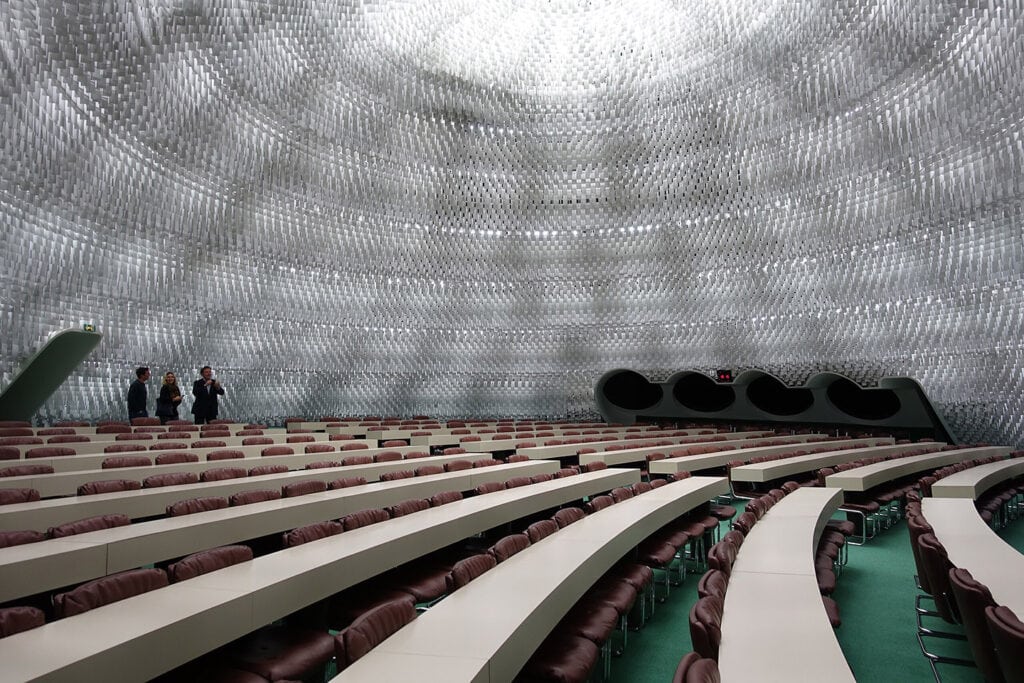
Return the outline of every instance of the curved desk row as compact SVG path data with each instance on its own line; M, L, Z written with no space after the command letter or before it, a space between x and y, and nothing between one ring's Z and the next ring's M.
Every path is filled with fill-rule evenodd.
M1024 458L1012 458L970 468L943 478L932 485L932 496L936 498L966 498L975 500L982 496L987 490L1007 480L1024 475Z
M742 432L728 435L730 439L723 441L683 441L678 444L684 447L690 445L698 446L705 445L746 451L752 449L766 447L753 445L762 441L770 441L790 447L824 438L825 434L814 434L779 436L764 432ZM643 463L647 456L656 453L677 450L676 446L654 446L626 449L626 450L581 454L579 458L581 464L596 462L603 462L610 466L631 463Z
M723 443L710 441L710 439L723 436L736 441L759 436L772 436L774 433L754 432L719 434L699 434L673 437L665 436L653 436L640 439L618 439L611 441L552 445L548 446L541 445L534 447L521 448L517 449L517 454L524 455L533 459L543 459L575 456L580 449L591 448L596 450L605 449L613 445L629 445L631 451L647 448L649 452L674 448L678 446L692 444ZM657 445L657 442L669 441L671 445Z
M864 492L884 483L921 472L930 471L949 464L980 458L1007 455L1011 449L1007 447L976 447L925 454L881 462L829 475L826 479L826 486L840 488L845 491Z
M821 468L854 461L866 457L886 456L919 449L927 444L890 444L879 445L840 451L827 451L792 457L776 461L748 464L731 469L730 478L734 481L765 483L813 471Z

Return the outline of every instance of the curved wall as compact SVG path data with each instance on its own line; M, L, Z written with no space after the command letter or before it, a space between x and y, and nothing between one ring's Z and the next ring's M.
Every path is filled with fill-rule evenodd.
M52 330L92 320L105 335L101 348L43 410L41 418L120 416L132 366L143 363L190 378L205 362L215 366L228 388L227 414L269 420L292 414L342 413L576 415L594 412L592 387L605 370L629 366L657 379L680 367L761 367L793 384L826 369L863 381L891 374L917 377L964 440L1020 441L1024 432L1021 324L1024 263L1022 232L1024 18L1020 7L956 2L860 2L531 0L434 2L36 2L9 0L0 6L0 321L0 370L4 382Z

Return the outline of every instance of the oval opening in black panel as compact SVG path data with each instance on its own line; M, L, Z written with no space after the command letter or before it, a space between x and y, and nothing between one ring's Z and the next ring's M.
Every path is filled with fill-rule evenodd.
M726 409L735 402L735 389L731 386L719 384L707 376L696 373L691 373L681 377L675 384L673 388L673 395L677 401L687 409L699 412L716 412Z
M867 420L882 420L892 417L899 412L901 405L900 399L894 391L887 389L866 389L847 379L841 378L830 384L827 389L827 396L830 402L840 411L858 419Z
M663 391L661 386L650 382L639 373L632 371L624 371L610 377L603 385L603 391L605 398L618 407L628 410L641 410L653 407L662 399Z
M810 408L814 401L811 389L801 388L789 388L772 376L764 375L753 381L747 386L747 395L752 404L759 409L770 414L787 416L798 414Z

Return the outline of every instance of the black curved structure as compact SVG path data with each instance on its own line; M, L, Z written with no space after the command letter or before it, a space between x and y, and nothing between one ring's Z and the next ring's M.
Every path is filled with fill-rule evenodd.
M595 398L599 412L607 421L632 424L639 420L696 420L769 423L774 422L881 428L956 443L956 438L927 396L919 381L905 377L882 378L876 387L864 387L838 373L824 372L813 376L802 386L789 386L775 376L761 370L747 370L738 375L733 383L721 384L699 371L680 371L663 383L654 383L635 370L617 369L603 374L595 388Z

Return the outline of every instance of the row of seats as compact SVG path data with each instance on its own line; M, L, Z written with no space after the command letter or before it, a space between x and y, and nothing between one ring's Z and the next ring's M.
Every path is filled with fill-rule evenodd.
M986 491L974 502L980 515L985 521L998 530L1019 517L1024 493L1024 475L1000 482ZM993 456L954 464L940 468L918 480L918 487L922 496L929 498L932 494L932 486L940 480L955 473L978 466L1003 460L1000 456ZM1009 454L1009 458L1024 458L1024 451L1016 451Z
M913 500L907 504L907 522L917 574L915 578L921 592L916 599L917 636L921 651L928 660L937 680L941 680L935 665L942 663L973 663L941 656L927 650L926 639L934 637L967 639L974 663L986 679L994 683L1024 681L1024 623L1007 607L996 604L988 588L974 579L968 570L953 566L944 547L923 515L919 501ZM950 625L960 626L957 632L942 632L925 625L923 619L935 616ZM921 607L923 599L930 599L935 609L929 610Z

